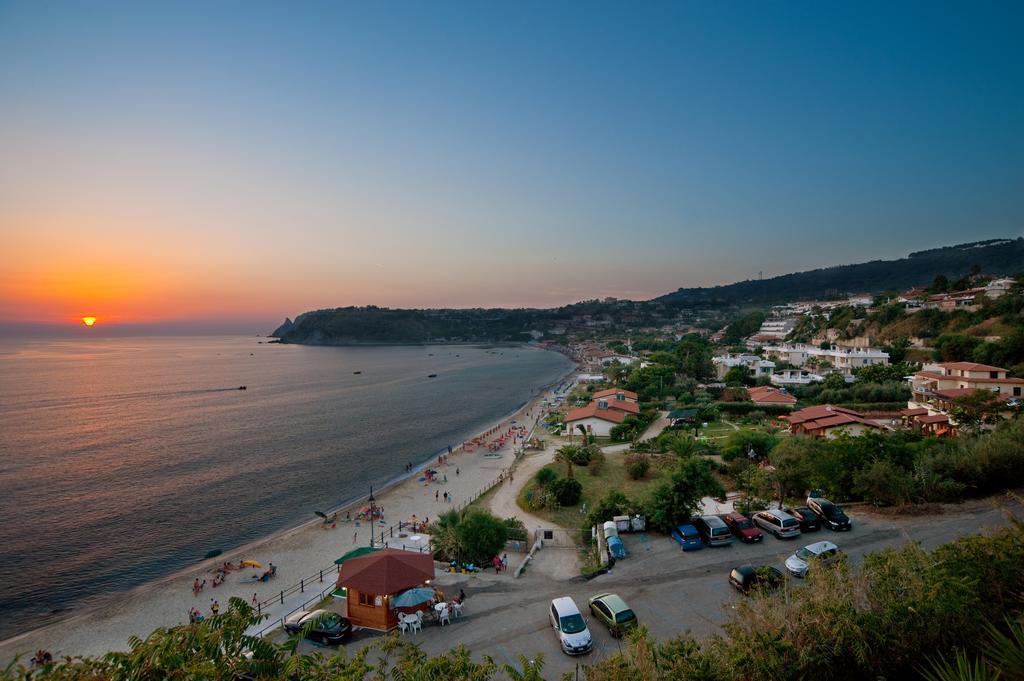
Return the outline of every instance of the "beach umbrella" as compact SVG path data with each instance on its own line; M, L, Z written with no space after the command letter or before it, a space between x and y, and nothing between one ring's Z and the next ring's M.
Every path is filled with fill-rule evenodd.
M416 587L399 594L390 600L392 607L410 607L429 602L435 595L433 589L422 587Z

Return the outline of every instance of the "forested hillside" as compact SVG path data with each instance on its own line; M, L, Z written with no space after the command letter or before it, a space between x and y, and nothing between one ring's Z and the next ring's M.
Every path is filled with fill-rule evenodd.
M683 288L654 300L670 303L708 301L737 304L778 302L802 298L818 299L849 293L872 293L890 290L902 290L932 282L938 274L951 279L962 277L976 267L986 274L999 275L1011 274L1024 270L1024 237L1011 240L1001 239L963 244L911 253L908 257L889 261L880 260L864 263L831 267L784 275L763 280L750 280L717 287Z

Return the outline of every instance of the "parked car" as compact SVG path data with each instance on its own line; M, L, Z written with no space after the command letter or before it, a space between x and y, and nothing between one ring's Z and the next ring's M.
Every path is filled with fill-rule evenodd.
M807 505L820 519L823 525L834 531L847 531L852 529L852 522L839 506L824 498L818 497L808 497L807 501Z
M703 542L699 533L694 525L684 524L679 526L672 530L671 537L681 546L683 551L688 551L703 549Z
M768 566L755 566L747 564L736 567L730 572L728 580L733 587L745 594L756 588L768 590L774 590L780 587L785 581L784 575L774 567Z
M805 506L793 508L784 508L783 510L798 520L800 526L801 532L805 532L816 531L820 529L820 522L818 516L809 508Z
M827 541L821 541L803 547L790 556L785 562L785 566L788 572L797 577L805 577L809 569L811 561L816 560L826 565L833 563L841 559L843 555L836 545Z
M351 622L340 615L321 609L310 611L299 611L289 616L284 620L283 627L288 634L300 633L308 623L319 620L305 635L305 638L325 644L332 645L339 644L352 630Z
M760 511L753 516L753 522L764 531L774 535L779 539L796 537L800 535L800 524L798 520L784 511L769 509L770 510Z
M550 622L556 633L562 650L568 655L578 655L590 652L593 647L593 640L586 622L572 598L568 597L561 597L552 600L549 611Z
M591 597L588 602L592 614L606 625L613 637L621 637L628 629L636 627L638 622L637 617L621 597L616 594L604 593Z
M720 516L734 536L742 542L749 543L759 542L763 540L763 533L753 523L749 518L742 514L736 512Z
M733 538L730 530L723 520L717 516L709 515L697 517L693 523L705 544L712 546L727 546L732 544Z

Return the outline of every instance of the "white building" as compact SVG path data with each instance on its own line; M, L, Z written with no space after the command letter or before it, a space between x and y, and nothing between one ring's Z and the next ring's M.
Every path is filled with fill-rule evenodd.
M880 364L885 365L889 364L889 354L876 348L844 348L833 345L826 349L803 344L785 344L774 346L766 346L762 349L768 357L787 362L798 367L805 367L811 358L829 363L835 370L847 377L852 376L853 371L862 367Z
M808 385L825 381L824 377L820 375L806 370L798 369L784 369L777 372L773 373L770 380L772 384L781 387L790 387Z
M747 369L751 377L770 376L773 372L776 364L772 361L763 359L756 355L742 354L744 355L728 355L715 357L711 360L716 369L716 375L718 379L723 379L730 369L737 367L743 367Z
M765 319L756 335L761 336L769 336L779 339L783 339L796 327L797 319L792 317L782 318Z

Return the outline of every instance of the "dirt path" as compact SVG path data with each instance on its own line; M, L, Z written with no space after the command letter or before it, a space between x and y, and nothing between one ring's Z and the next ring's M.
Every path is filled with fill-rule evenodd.
M651 423L639 439L641 441L654 438L661 434L664 429L669 426L670 422L668 418L668 412L659 412L659 416Z
M516 501L518 495L523 486L533 477L540 468L553 461L554 449L550 448L526 456L517 462L515 466L513 479L500 485L489 501L489 507L492 513L499 517L515 517L521 519L529 532L541 527L553 527L551 523L531 514L519 507Z

